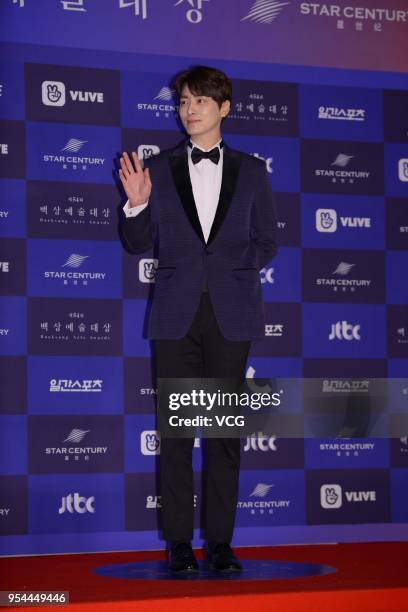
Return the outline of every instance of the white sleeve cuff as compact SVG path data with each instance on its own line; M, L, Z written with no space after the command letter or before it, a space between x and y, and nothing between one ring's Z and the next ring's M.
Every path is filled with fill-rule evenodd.
M134 207L130 207L129 203L129 199L124 206L123 209L124 212L126 217L129 218L135 217L139 214L147 207L148 203L148 201L140 205Z

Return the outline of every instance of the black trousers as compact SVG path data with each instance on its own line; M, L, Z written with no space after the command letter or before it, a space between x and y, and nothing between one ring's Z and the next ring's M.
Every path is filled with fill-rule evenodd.
M156 368L158 378L192 378L197 377L220 378L224 377L237 378L245 376L245 368L251 341L228 341L221 333L212 308L209 294L204 292L194 319L188 334L179 340L155 340ZM174 439L163 437L161 444L160 465L163 529L164 538L169 541L190 541L193 536L193 497L194 493L192 461L193 438L180 438ZM206 539L210 542L230 542L232 538L238 493L240 458L240 438L207 438L206 519Z

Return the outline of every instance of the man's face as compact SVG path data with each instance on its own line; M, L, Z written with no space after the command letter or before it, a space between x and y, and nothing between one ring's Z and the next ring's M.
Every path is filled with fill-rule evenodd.
M180 98L180 105L179 114L183 125L189 135L193 138L195 137L206 136L217 138L220 132L221 119L227 115L230 107L230 101L224 101L220 108L216 101L210 97L206 96L196 96L191 93L187 85L183 89Z

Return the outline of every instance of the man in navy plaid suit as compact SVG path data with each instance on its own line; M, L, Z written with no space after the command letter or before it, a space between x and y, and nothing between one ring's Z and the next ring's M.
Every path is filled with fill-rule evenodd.
M159 260L147 336L154 341L157 377L162 378L243 378L251 340L264 336L262 293L259 272L276 253L276 213L265 164L257 158L229 148L221 139L221 123L230 111L232 88L229 78L217 69L197 66L178 75L175 85L180 101L179 113L182 124L190 138L175 148L148 160L143 170L137 155L124 153L120 161L120 178L128 198L121 219L122 238L128 250L137 254L156 246ZM240 570L241 566L231 547L238 491L240 452L240 438L207 439L207 476L206 535L210 565L216 570ZM198 567L191 545L193 534L193 505L192 438L164 438L161 447L161 487L164 537L170 542L170 570L196 572Z

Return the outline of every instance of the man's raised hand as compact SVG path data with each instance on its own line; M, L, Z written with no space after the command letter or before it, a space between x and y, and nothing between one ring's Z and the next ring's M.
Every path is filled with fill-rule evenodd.
M141 163L135 152L132 152L133 164L127 152L124 152L120 159L120 163L119 176L129 201L130 207L138 206L145 203L149 199L152 187L148 168L142 169Z

